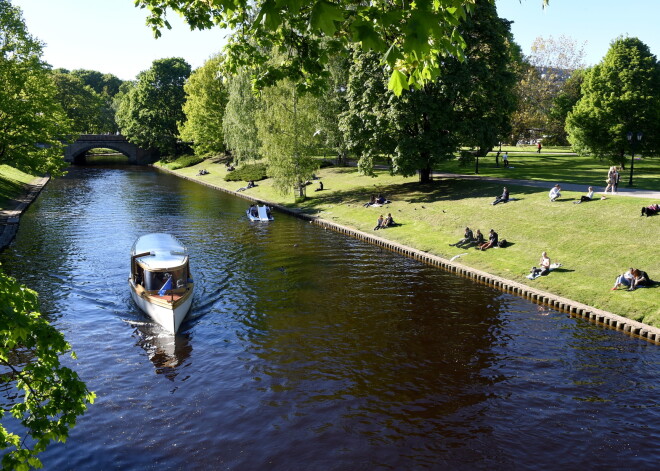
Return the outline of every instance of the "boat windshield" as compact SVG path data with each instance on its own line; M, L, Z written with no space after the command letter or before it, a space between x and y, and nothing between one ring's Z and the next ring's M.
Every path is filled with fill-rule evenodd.
M176 269L165 271L161 271L153 272L155 271L144 270L144 288L150 291L159 290L163 288L170 278L172 278L171 290L172 289L184 287L186 283L187 276L185 267L181 267Z

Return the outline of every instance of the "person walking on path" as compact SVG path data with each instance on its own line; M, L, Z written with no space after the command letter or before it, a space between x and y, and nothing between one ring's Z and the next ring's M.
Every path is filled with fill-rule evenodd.
M604 192L606 194L609 190L613 195L617 193L615 193L615 188L616 182L618 178L618 173L615 166L610 166L607 177L606 181L607 185Z
M537 142L537 153L541 154L542 145L540 140L538 141Z

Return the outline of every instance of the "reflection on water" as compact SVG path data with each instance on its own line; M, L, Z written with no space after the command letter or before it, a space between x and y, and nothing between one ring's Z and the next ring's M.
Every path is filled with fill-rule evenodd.
M159 326L151 322L134 322L132 323L136 328L134 332L138 339L136 344L144 349L147 354L149 359L153 364L158 374L162 374L170 380L174 380L178 373L178 368L183 365L185 361L189 359L192 351L192 346L189 340L189 334L172 334L164 330Z
M200 185L144 168L96 168L74 168L67 177L51 182L23 217L16 242L0 256L4 269L40 292L43 310L64 334L79 356L73 365L98 398L64 444L53 445L42 456L47 469L221 469L246 470L461 469L653 469L658 457L658 385L660 356L655 346L553 311L281 214L270 224L250 224L244 215L248 203ZM133 304L127 286L130 248L137 237L148 232L172 232L188 247L196 286L192 310L176 336L165 333Z

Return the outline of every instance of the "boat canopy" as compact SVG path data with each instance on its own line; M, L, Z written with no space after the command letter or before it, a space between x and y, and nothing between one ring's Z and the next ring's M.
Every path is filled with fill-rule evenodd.
M137 255L146 254L135 259L138 263L148 270L166 270L182 266L188 262L188 252L185 246L180 243L176 238L169 234L163 233L153 233L139 237L134 244L131 250L131 256L133 257Z

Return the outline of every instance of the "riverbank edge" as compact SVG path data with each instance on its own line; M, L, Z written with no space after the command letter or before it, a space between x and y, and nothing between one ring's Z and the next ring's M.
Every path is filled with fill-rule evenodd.
M50 180L50 176L45 176L37 179L35 183L28 184L26 193L22 196L14 200L9 206L14 209L0 210L0 251L4 250L12 241L17 233L21 215L37 197L45 186Z
M572 317L581 317L595 324L660 345L660 329L625 317L565 298L452 261L346 226L303 213L302 211L231 190L163 167L153 166L154 168L258 204L266 204L282 212L310 222L319 226L386 249L480 283L529 300L537 304L543 305L568 314Z

